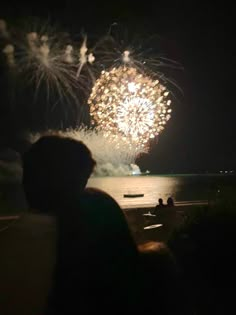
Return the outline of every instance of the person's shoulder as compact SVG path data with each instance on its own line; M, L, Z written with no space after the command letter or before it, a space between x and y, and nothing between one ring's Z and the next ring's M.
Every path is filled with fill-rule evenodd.
M108 207L119 208L120 210L120 207L114 198L104 191L100 189L91 187L87 188L86 188L81 196L81 203L90 204L100 206L104 206L110 208Z
M99 201L103 200L104 201L112 201L114 200L109 194L102 190L97 188L91 187L89 187L85 189L82 195L82 198L88 199L87 198Z
M99 196L103 195L104 196L109 196L109 194L108 194L104 191L101 189L93 187L87 187L86 189L85 187L85 191L84 189L83 195L88 196L88 195Z

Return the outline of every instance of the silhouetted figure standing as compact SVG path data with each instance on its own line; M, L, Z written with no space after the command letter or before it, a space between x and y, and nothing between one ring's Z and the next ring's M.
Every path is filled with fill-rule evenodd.
M158 204L156 206L154 210L154 214L158 214L156 213L161 209L165 207L165 205L163 203L163 199L161 198L158 199Z
M172 197L169 197L167 200L167 207L173 207L174 205L174 201Z
M154 213L156 216L156 222L163 225L162 229L164 234L163 233L164 237L163 240L167 240L171 235L175 227L176 223L176 213L175 208L173 208L174 202L173 204L173 200L170 196L167 201L167 205L164 205L163 203L163 199L160 198L159 200L159 204L155 207L155 211Z
M73 307L73 302L70 306L70 297L75 296L71 293L78 291L79 284L73 280L80 273L84 272L77 267L78 261L77 259L81 244L78 239L79 223L75 221L75 213L79 211L79 204L86 185L96 163L93 159L89 150L82 142L69 138L54 136L45 136L40 139L34 144L30 148L23 156L23 184L26 197L30 207L39 211L45 214L50 214L55 216L57 224L57 245L56 264L53 279L53 286L49 300L49 310L48 314L71 314ZM58 305L67 305L67 312L64 308L58 309ZM80 298L77 293L75 301ZM63 283L68 284L63 287Z
M166 206L163 204L163 200L164 199L160 198L158 200L159 204L155 207L158 208L162 208Z
M159 205L157 206L161 207L164 207L163 200L162 198L159 198L158 203L159 201Z

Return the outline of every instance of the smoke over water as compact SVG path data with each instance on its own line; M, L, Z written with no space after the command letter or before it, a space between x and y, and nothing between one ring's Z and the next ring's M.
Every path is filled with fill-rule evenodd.
M30 135L30 142L33 143L38 140L41 136L46 135L57 135L74 138L74 139L79 140L86 144L92 153L93 156L97 163L94 173L95 176L115 176L136 175L141 174L140 168L135 164L135 160L137 156L143 152L143 148L139 147L135 144L127 143L121 136L117 136L113 138L109 137L109 139L106 135L99 131L87 129L83 129L73 129L65 131L53 131L49 130L44 133L36 133Z

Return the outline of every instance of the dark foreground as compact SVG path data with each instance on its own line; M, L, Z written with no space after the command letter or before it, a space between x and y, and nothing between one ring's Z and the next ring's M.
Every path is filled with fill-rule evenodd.
M9 218L5 217L5 220L0 220L0 249L1 253L0 268L0 302L1 314L7 315L22 314L27 315L42 314L46 299L51 283L51 279L55 256L56 230L56 226L52 217L24 213L17 217ZM126 216L135 239L139 245L147 241L162 241L167 242L173 229L183 221L185 214L189 212L194 207L184 206L173 209L163 217L143 216L154 209L133 209L125 210ZM154 225L160 225L155 228L145 229L145 228Z

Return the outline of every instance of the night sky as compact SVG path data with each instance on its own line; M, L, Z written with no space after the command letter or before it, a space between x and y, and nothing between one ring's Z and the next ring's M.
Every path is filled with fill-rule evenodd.
M170 172L200 172L236 169L236 125L235 121L236 111L235 96L235 46L234 8L225 1L218 5L183 4L166 1L155 1L151 2L144 1L142 5L123 1L109 1L109 5L104 1L67 1L62 3L54 1L48 2L37 1L33 4L29 4L25 1L13 5L13 1L5 1L5 4L1 4L1 17L13 21L19 17L30 16L38 16L58 24L61 28L73 33L79 32L83 29L94 36L104 35L111 23L116 22L128 31L130 37L145 34L157 34L160 39L159 46L167 56L179 62L183 65L184 70L174 74L176 80L183 91L184 95L178 94L173 103L173 115L165 130L161 135L157 144L153 145L149 155L142 157L139 162L143 170L149 169L153 172L161 173ZM1 139L7 138L6 133L6 128L0 127ZM0 104L0 122L3 127L3 105ZM11 142L17 129L13 127L11 132ZM12 116L12 127L17 119ZM20 119L24 120L23 114Z

